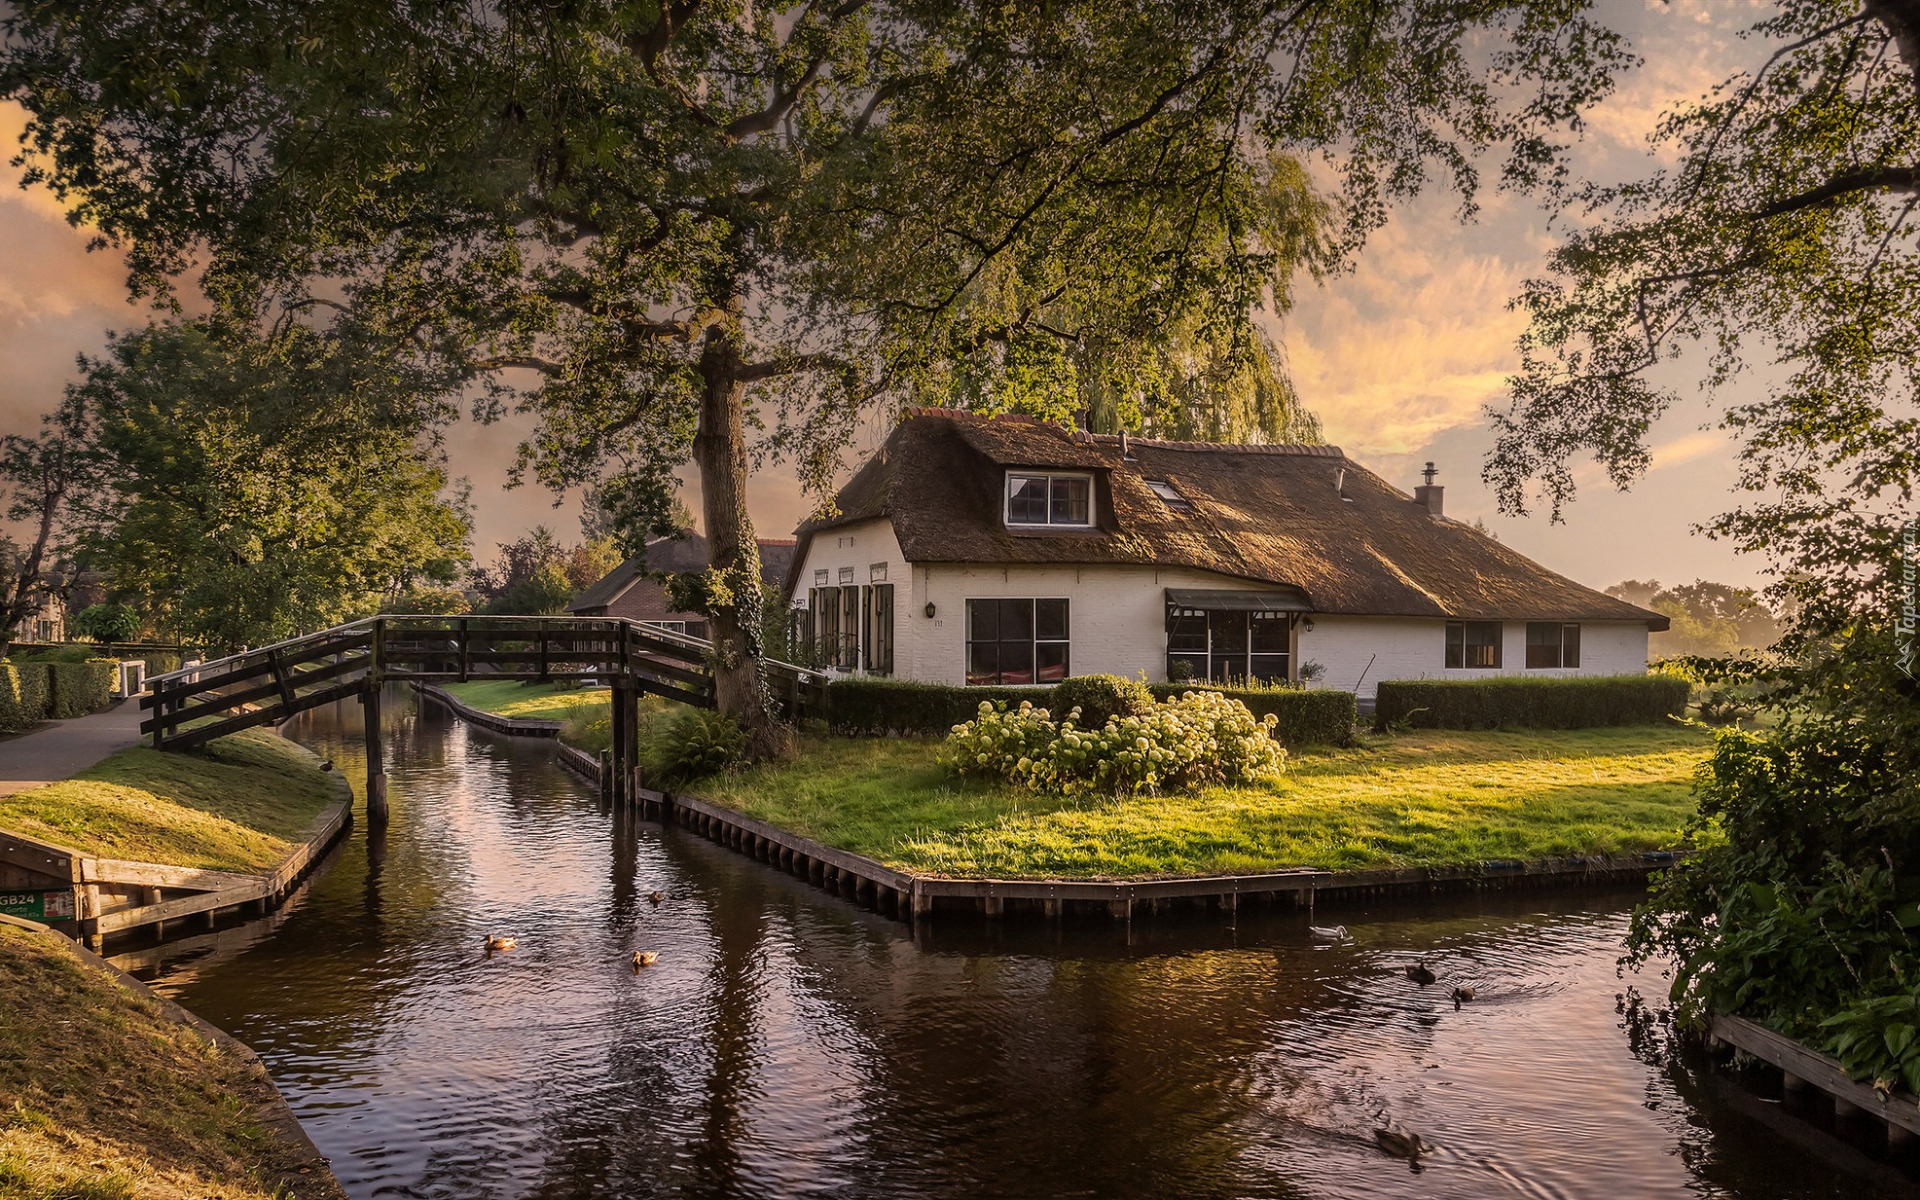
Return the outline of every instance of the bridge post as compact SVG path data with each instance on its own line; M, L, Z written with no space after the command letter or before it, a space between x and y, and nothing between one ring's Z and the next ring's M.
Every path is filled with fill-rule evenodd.
M370 826L384 826L389 818L387 791L387 779L384 769L382 731L381 690L377 680L370 680L361 694L365 735L365 751L367 760L366 789L367 818Z
M626 729L633 719L630 693L624 682L617 682L611 691L609 772L611 776L612 799L615 804L624 804L630 800L627 765L628 757Z

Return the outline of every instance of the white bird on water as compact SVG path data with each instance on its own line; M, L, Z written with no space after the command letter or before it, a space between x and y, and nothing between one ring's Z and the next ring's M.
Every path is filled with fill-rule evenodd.
M1349 936L1347 928L1343 925L1324 927L1309 925L1308 931L1312 937L1322 940L1346 940Z

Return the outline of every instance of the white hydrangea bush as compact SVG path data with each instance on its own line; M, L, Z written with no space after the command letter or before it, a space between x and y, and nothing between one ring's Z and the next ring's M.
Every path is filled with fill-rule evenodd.
M1154 706L1148 714L1113 719L1102 729L1081 729L1077 707L1056 723L1047 710L1026 702L1010 711L1005 702L982 702L976 719L953 727L937 758L942 766L964 776L1002 778L1039 791L1072 793L1086 791L1120 794L1182 790L1214 784L1250 784L1277 780L1284 770L1286 752L1273 738L1276 716L1256 718L1241 701L1215 692L1190 691Z

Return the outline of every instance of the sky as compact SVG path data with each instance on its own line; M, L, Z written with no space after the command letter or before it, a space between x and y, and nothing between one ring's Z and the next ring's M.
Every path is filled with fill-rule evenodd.
M1738 584L1762 583L1762 565L1693 530L1733 504L1734 444L1711 425L1714 412L1739 397L1696 395L1701 356L1683 359L1672 376L1688 398L1652 430L1653 466L1627 493L1616 492L1592 464L1576 472L1580 493L1557 526L1541 515L1502 517L1479 475L1493 438L1484 409L1502 404L1523 320L1507 306L1526 278L1540 273L1555 236L1531 199L1486 194L1476 222L1461 224L1456 197L1439 188L1395 213L1346 274L1298 289L1295 309L1283 323L1269 320L1304 402L1321 417L1329 440L1389 482L1411 491L1424 461L1436 463L1450 517L1483 521L1504 543L1581 582L1601 588L1627 578L1683 582L1702 577ZM87 252L87 232L71 228L50 193L19 188L19 171L0 166L0 432L29 432L77 374L76 355L99 353L109 331L138 327L150 313L126 300L123 264L112 250ZM1733 35L1768 9L1748 0L1598 0L1599 16L1627 34L1646 60L1598 110L1574 160L1576 171L1604 179L1641 174L1655 164L1644 139L1663 107L1699 96L1736 69L1756 67L1761 54ZM578 498L554 499L537 488L506 489L506 472L527 423L512 419L490 427L464 422L448 434L449 461L473 484L476 558L542 521L569 539L577 534ZM749 509L762 537L787 537L808 509L790 468L773 464L754 477ZM876 419L849 450L848 471L884 440L886 425ZM13 147L25 119L17 107L0 102L0 146Z

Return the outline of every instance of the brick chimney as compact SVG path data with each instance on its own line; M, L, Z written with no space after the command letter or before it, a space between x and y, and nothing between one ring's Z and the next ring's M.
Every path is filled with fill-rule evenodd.
M1424 484L1414 489L1414 501L1425 506L1432 517L1437 518L1443 516L1443 498L1444 488L1434 483L1437 472L1435 465L1432 461L1428 461L1423 472Z

